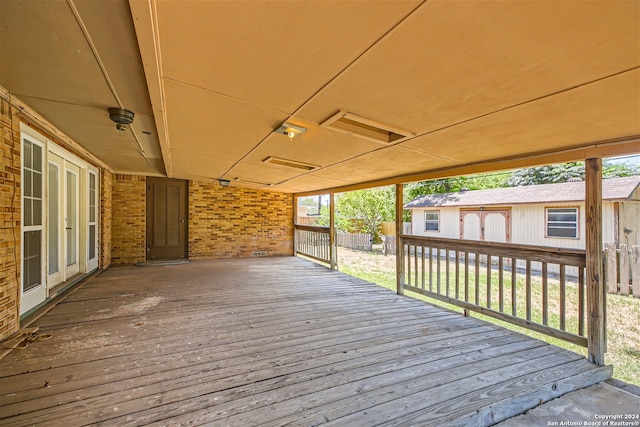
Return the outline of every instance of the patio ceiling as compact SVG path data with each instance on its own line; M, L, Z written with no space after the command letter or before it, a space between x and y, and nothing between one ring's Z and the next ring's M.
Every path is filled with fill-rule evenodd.
M228 179L238 186L260 187L285 192L308 192L409 175L451 169L473 171L595 155L640 153L640 1L525 2L377 1L255 1L31 1L0 1L0 84L117 172L203 180ZM370 120L409 137L381 143L320 125L341 110ZM119 105L136 113L129 132L117 132L105 109ZM308 131L293 141L274 131L283 121L305 127ZM270 156L318 167L311 170L266 163Z

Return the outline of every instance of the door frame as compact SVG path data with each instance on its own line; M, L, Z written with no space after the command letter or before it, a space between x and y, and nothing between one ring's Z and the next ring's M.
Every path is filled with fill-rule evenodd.
M188 200L189 184L187 180L183 180L160 177L151 177L149 175L146 179L146 244L145 259L150 260L173 259L177 258L184 259L188 259L188 230L189 204ZM184 224L181 231L183 235L182 256L176 257L159 257L152 254L153 218L152 218L155 200L154 193L154 184L163 182L180 183L184 186L184 196L180 201L183 205L179 211L181 224Z
M19 264L20 278L19 288L20 294L19 313L22 315L38 306L44 302L48 296L47 281L47 259L48 253L46 249L46 233L47 229L45 219L46 182L45 175L48 174L47 145L32 131L27 133L25 125L21 124L20 145L20 240L20 266ZM42 151L41 158L42 173L41 204L41 218L40 225L32 225L26 226L24 222L24 196L25 192L24 187L25 183L24 164L25 157L24 150L24 141L26 140L34 145L39 146ZM34 287L25 291L24 287L25 273L24 269L25 233L31 231L40 231L40 257L41 261L40 270L40 283Z
M489 214L502 214L505 218L505 243L511 243L511 207L497 207L495 208L470 208L460 209L459 220L459 236L462 241L464 238L464 220L466 215L473 214L478 214L480 221L480 241L485 241L485 232L484 234L486 216Z

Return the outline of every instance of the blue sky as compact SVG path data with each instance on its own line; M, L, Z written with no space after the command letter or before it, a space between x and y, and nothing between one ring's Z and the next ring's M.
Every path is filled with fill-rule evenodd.
M640 166L640 154L635 155L617 157L605 159L608 161L615 163L625 163L629 165L638 166Z

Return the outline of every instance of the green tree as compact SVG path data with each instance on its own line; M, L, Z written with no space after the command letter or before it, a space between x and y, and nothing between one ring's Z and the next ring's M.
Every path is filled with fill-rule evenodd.
M336 196L336 229L349 232L360 231L374 235L374 242L379 240L379 231L382 221L395 221L395 191L393 187L380 187L363 190L360 190L342 193Z
M523 169L515 171L507 181L507 186L518 186L566 182L572 179L584 180L585 174L584 162L568 162L570 163L547 165L538 167ZM640 174L640 168L624 164L613 163L605 161L603 163L603 178L609 178L631 176Z

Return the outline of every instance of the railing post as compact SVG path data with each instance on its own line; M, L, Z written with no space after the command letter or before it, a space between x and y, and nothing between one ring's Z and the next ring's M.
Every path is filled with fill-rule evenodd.
M334 193L330 193L329 207L330 211L330 228L329 241L330 249L329 247L330 259L330 268L335 270L337 267L337 248L336 243L335 220L335 200Z
M293 256L297 256L298 252L297 253L298 241L298 234L296 228L298 212L298 198L295 196L293 196L293 216L292 220L293 224Z
M605 294L603 282L602 229L602 159L585 159L585 193L586 237L586 266L587 278L586 289L588 312L587 324L588 352L589 361L598 365L604 365L604 355L606 347L605 312Z
M403 184L396 184L395 192L396 198L396 262L397 284L397 294L402 295L404 294L404 248L402 236L403 232Z

